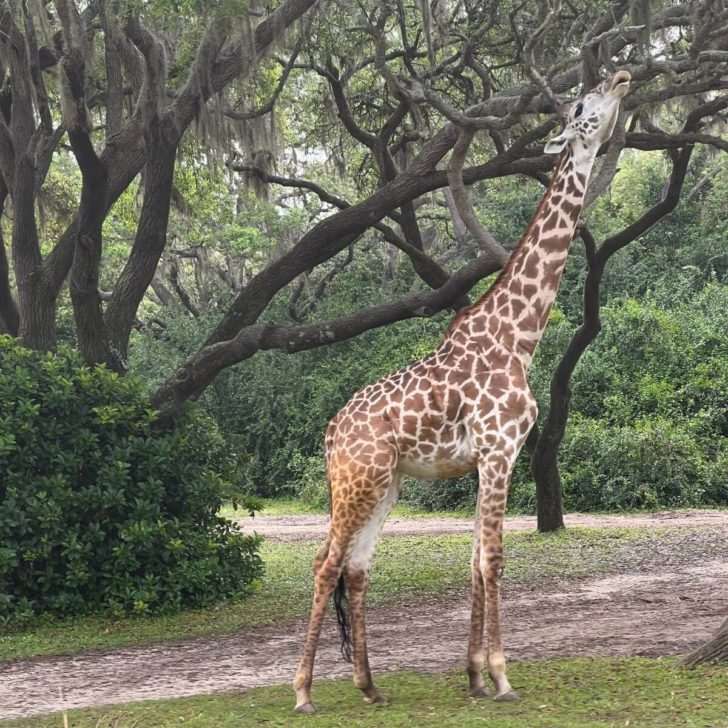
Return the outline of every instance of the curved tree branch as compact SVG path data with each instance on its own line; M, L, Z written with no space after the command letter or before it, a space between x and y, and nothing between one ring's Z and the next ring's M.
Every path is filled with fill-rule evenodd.
M427 317L452 306L454 302L480 280L498 269L489 258L481 257L473 261L451 276L447 283L438 289L415 294L369 308L359 312L320 323L297 326L247 326L231 339L207 346L180 366L176 374L165 382L153 396L152 404L160 413L161 423L173 416L182 402L198 393L211 383L219 372L254 355L257 351L276 348L289 352L303 351L352 338L368 330L412 317Z
M463 181L463 164L475 132L471 129L464 129L455 145L451 158L447 176L453 200L459 216L486 255L490 255L495 263L502 267L508 259L509 254L480 222L475 213Z

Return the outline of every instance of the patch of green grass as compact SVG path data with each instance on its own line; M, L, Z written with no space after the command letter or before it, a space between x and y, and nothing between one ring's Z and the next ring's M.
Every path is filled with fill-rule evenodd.
M321 544L312 542L266 542L260 549L267 570L259 589L240 602L171 615L121 618L87 617L70 620L40 620L27 628L0 633L0 660L43 655L68 654L86 650L108 648L219 634L227 634L276 622L289 622L308 615L312 588L311 560ZM571 528L554 534L510 533L505 536L506 563L505 586L526 583L548 577L574 577L602 573L616 566L624 567L628 559L640 553L639 544L646 544L650 550L658 550L662 531L641 529L597 529ZM369 591L369 605L386 605L467 589L470 581L470 553L472 540L470 535L383 538L377 550Z
M260 509L255 512L265 516L305 515L328 514L328 509L318 509L293 498L255 498L256 502L260 505ZM234 520L242 517L246 517L248 513L245 508L239 508L235 509L232 505L224 505L219 512L222 516Z
M260 511L255 511L263 516L316 515L328 515L328 508L319 508L302 502L294 498L283 498L257 499L261 506ZM455 518L472 517L473 511L464 510L458 511L425 511L406 503L397 503L392 512L391 517L424 518ZM233 520L249 515L243 508L234 509L232 505L224 505L220 511L220 515Z
M261 514L265 516L310 515L328 515L328 509L322 509L303 503L299 500L291 497L257 499L262 505ZM427 511L405 502L397 502L390 517L397 518L465 518L473 516L474 510L468 509L449 511ZM622 517L638 517L654 512L651 508L627 512L620 510L592 512L588 515L618 515ZM247 515L244 509L235 510L230 506L224 506L220 513L225 517L235 519ZM660 511L678 514L690 512L696 509L680 507L669 508L661 506ZM701 505L698 510L726 510L718 505ZM513 511L509 510L506 516L515 516L534 515L519 510Z
M714 667L687 670L671 660L641 659L577 659L514 663L510 668L510 679L522 699L508 703L468 699L463 674L427 675L405 672L383 675L377 682L392 704L384 706L365 705L349 680L317 682L314 686L314 699L321 712L313 716L301 716L292 712L293 696L289 685L258 689L247 692L144 703L101 709L68 712L70 728L93 728L97 726L170 728L181 725L197 728L224 728L228 726L311 726L329 728L333 726L403 728L414 726L460 727L491 724L503 728L587 728L607 726L721 728L728 726L728 667ZM7 722L8 728L49 728L63 725L60 714L46 717Z

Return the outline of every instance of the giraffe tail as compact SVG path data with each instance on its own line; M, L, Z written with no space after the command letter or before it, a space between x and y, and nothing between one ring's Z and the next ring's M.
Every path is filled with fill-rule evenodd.
M345 575L342 573L339 578L337 585L334 591L334 603L341 639L341 652L342 656L347 662L352 663L351 626L349 604L347 593Z
M352 663L352 651L351 630L350 609L344 573L342 572L339 577L333 596L334 605L341 638L341 654L345 661ZM336 417L328 425L324 447L327 476L327 484L329 500L329 512L333 515L333 502L329 464L329 458L336 422Z

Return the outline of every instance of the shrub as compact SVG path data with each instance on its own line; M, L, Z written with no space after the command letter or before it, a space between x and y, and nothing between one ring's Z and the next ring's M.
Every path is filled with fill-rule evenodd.
M125 612L163 612L200 606L243 593L262 572L257 539L239 534L233 523L216 515L222 502L233 495L223 476L229 464L216 428L193 407L187 408L168 431L154 427L155 414L149 407L139 380L121 377L102 367L86 369L72 350L47 355L20 348L8 337L0 337L0 491L0 623L18 622L44 612L67 616L100 611Z
M304 455L298 452L293 455L290 466L293 476L290 485L294 494L305 505L317 509L328 510L330 506L324 455L319 451L311 455Z
M425 511L467 511L474 512L478 488L478 482L477 473L460 478L430 481L406 480L401 493L401 500Z
M567 510L609 510L727 504L728 500L728 448L724 443L714 452L696 437L692 423L655 418L640 420L631 425L616 427L597 420L574 417L562 447L560 462L565 506Z

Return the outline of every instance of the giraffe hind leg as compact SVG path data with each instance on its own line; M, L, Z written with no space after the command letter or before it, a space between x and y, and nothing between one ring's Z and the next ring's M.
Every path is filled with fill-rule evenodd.
M367 703L382 703L386 702L373 683L368 657L365 621L365 602L370 568L383 525L397 498L401 485L401 476L393 475L384 495L372 512L370 519L355 537L345 570L351 614L351 632L353 651L354 683L362 692Z
M354 515L338 502L339 486L353 484L332 482L332 517L327 541L314 560L314 597L302 655L293 684L296 696L296 711L304 713L317 712L311 700L311 690L314 662L322 625L329 602L345 569L349 570L350 563L352 573L362 570L362 564L366 563L367 572L382 525L398 493L398 484L390 472L386 480L389 486L384 489L379 485L385 481L384 473L379 473L368 491L373 495L371 500L365 498L362 503L357 503ZM353 580L352 601L354 605L351 611L352 622L355 676L369 674L363 628L363 595L359 587L359 581L355 576ZM364 685L366 696L376 697L374 686ZM365 485L361 478L355 485L359 488ZM341 606L343 593L338 592L338 600ZM385 495L377 497L383 491Z
M303 713L317 712L311 700L311 689L314 661L322 624L331 595L342 572L346 548L330 536L314 560L314 592L312 608L304 644L303 652L293 684L296 696L295 711Z

